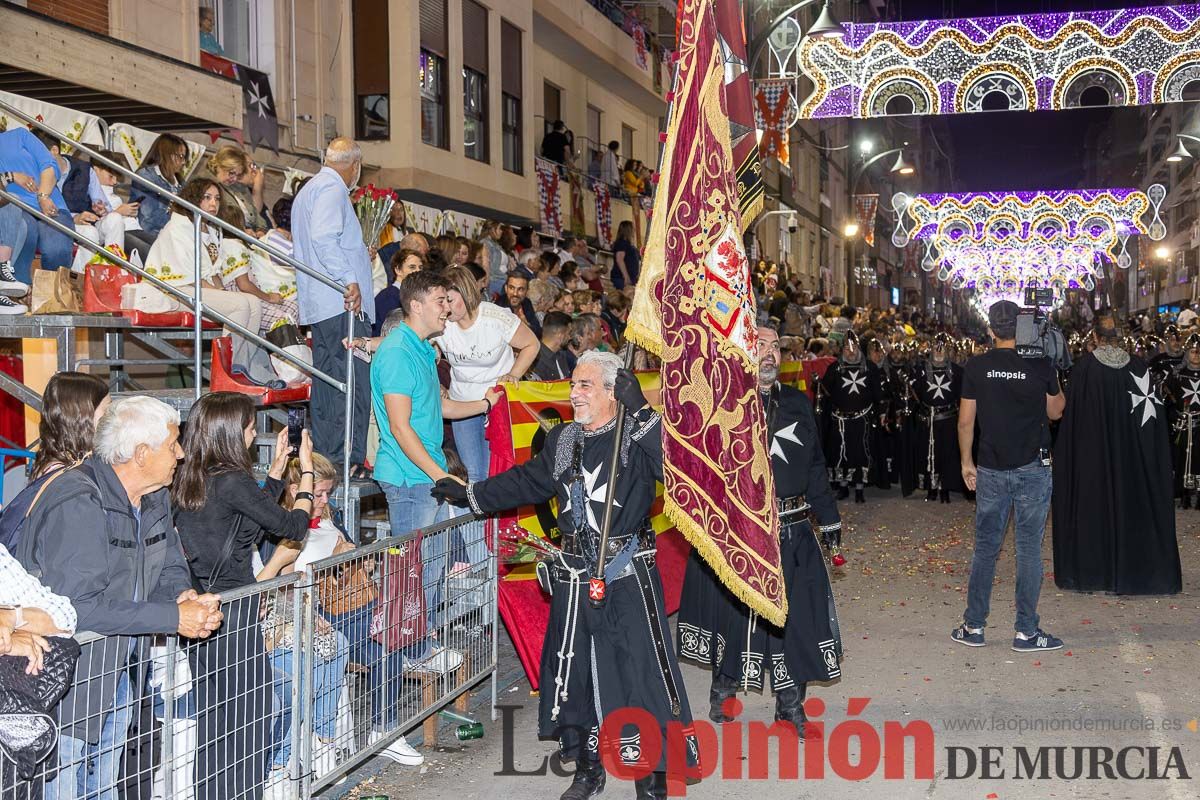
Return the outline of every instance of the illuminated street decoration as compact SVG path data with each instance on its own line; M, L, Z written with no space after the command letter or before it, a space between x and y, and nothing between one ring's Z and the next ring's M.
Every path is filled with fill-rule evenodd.
M978 250L1018 251L1032 247L1044 255L1048 248L1068 252L1071 245L1081 245L1094 255L1103 254L1125 269L1132 263L1126 247L1131 236L1144 235L1159 241L1167 234L1160 213L1167 190L1158 183L1143 192L1130 188L909 195L898 192L891 200L897 219L891 242L901 249L914 239L925 243L924 265L928 271L951 255Z
M1192 93L1200 88L1200 4L1099 11L848 25L843 39L806 37L798 55L801 71L816 87L800 107L803 118L842 117L870 118L892 115L970 113L989 110L1056 110L1091 105L1145 105L1196 99Z

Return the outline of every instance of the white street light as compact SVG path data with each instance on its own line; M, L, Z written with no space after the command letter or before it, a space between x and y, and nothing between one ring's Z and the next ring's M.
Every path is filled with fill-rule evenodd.
M1172 154L1168 156L1166 160L1171 163L1178 163L1192 158L1192 155L1185 146L1181 137L1178 141L1178 147Z
M859 231L859 225L855 222L849 222L844 225L843 233L846 238L852 238L858 235Z
M812 27L808 30L807 35L811 37L826 39L844 38L847 34L846 29L834 16L830 10L828 2L826 2L820 14Z
M1165 260L1169 258L1171 254L1170 249L1166 246L1161 246L1161 245L1155 249L1155 256L1160 259Z
M905 160L903 150L898 155L895 163L891 169L891 172L907 176L915 173L915 166Z
M862 139L859 144L859 149L862 154L870 154L874 148L874 144L872 140L868 139Z

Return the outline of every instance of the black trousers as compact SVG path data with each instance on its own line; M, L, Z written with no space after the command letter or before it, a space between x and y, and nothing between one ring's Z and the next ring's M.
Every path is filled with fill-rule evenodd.
M312 382L310 410L314 450L328 457L335 465L344 463L345 394L315 377ZM342 314L311 325L313 363L316 368L338 380L344 381L346 377L346 351L342 343L346 335L346 317ZM371 400L369 363L356 357L354 363L353 408L354 417L351 444L350 464L364 464ZM354 336L370 336L370 327L368 321L355 319Z
M259 599L252 597L236 602L227 612L221 628L209 639L188 647L195 684L197 709L197 744L195 764L195 800L261 800L271 754L270 715L273 700L272 673L264 648L259 623Z

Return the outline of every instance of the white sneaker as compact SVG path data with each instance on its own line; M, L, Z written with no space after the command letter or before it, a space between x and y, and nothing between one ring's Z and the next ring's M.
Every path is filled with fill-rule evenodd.
M7 296L0 294L0 315L20 315L28 313L28 306L14 301Z
M0 261L0 295L11 297L22 297L29 292L30 288L28 284L16 280L10 261Z
M424 756L407 743L405 737L401 736L377 754L407 766L420 766L424 761ZM385 732L372 732L369 739L370 746L387 736Z
M442 674L455 671L462 665L464 658L460 652L446 647L437 651L423 660L407 664L405 668L414 671Z

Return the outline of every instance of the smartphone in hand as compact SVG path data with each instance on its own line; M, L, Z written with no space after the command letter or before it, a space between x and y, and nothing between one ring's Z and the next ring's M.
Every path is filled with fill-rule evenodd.
M293 456L298 454L300 445L302 441L302 433L305 426L306 416L306 410L302 408L289 408L287 414L289 453Z

